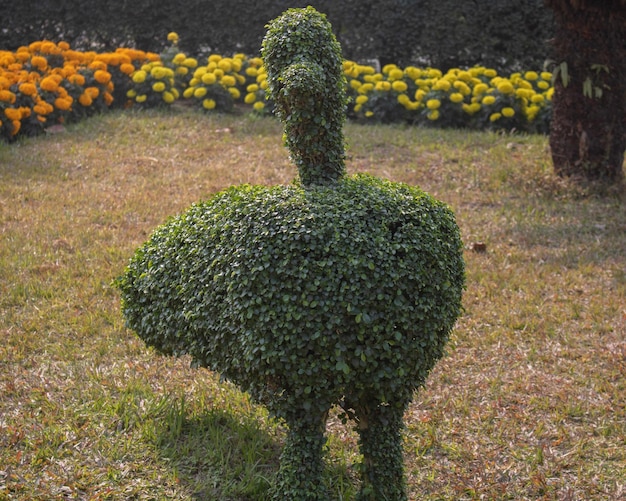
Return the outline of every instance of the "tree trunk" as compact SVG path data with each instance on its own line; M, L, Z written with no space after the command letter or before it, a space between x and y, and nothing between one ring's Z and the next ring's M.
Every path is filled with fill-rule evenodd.
M554 45L557 60L550 143L555 173L563 177L572 177L582 181L601 181L612 184L624 180L623 165L626 144L626 56L625 43L626 27L626 8L622 6L603 6L601 2L590 2L584 7L563 7L563 2L554 2L552 6L555 12L556 30ZM553 5L560 3L562 8Z

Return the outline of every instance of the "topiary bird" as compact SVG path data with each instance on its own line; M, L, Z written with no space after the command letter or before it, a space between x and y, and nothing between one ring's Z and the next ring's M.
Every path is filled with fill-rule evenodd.
M364 175L345 175L343 127L346 103L341 49L325 16L310 8L289 10L270 23L261 49L268 75L268 92L285 127L286 142L299 173L299 181L287 186L238 186L225 190L163 224L135 254L118 283L127 324L149 345L168 355L190 354L196 363L222 374L287 423L289 429L272 495L275 500L318 501L329 499L323 479L323 451L328 410L336 404L356 423L363 460L360 500L406 500L401 437L404 411L438 359L443 356L445 345L460 311L465 274L460 233L451 209L417 188Z

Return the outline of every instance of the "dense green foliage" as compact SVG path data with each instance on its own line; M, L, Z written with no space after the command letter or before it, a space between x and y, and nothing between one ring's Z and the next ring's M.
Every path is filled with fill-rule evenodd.
M298 170L302 183L306 186L316 183L323 184L333 182L343 176L345 172L343 126L346 116L346 89L341 48L335 37L327 20L311 7L304 9L292 9L268 25L268 31L262 45L262 54L268 77L268 98L274 101L276 114L285 125L286 141Z
M275 500L320 501L328 498L322 479L325 422L330 408L338 404L357 424L363 456L361 500L405 500L401 434L403 411L442 353L460 311L464 277L461 236L451 209L415 187L366 176L345 177L342 130L345 98L341 67L341 51L324 16L313 9L291 9L270 24L264 45L270 85L302 183L276 187L238 186L222 192L164 224L136 254L119 282L128 326L163 354L190 354L196 363L221 373L286 421L289 430L273 495Z
M304 7L310 4L327 15L334 28L346 58L362 62L366 59L377 58L384 64L392 62L401 65L416 64L429 65L445 71L451 67L482 65L502 71L524 68L540 68L550 51L545 41L552 37L552 20L550 11L542 6L542 0L477 0L473 2L459 2L455 0L365 0L358 3L333 1L239 0L217 1L189 0L182 9L176 4L150 0L97 2L92 0L22 0L3 10L3 26L12 28L0 32L0 48L13 49L39 39L66 40L76 48L102 48L112 50L121 45L135 46L140 49L161 52L167 32L176 31L182 36L182 50L196 54L203 49L224 54L239 52L256 55L265 31L265 23L289 7Z

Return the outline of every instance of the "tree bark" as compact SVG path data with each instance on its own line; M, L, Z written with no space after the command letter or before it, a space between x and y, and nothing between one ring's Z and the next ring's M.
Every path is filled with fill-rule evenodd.
M573 7L574 2L545 2L555 10L556 29L554 47L557 60L550 143L555 174L564 177L572 177L582 181L601 181L611 184L621 182L624 177L623 166L626 136L626 8L621 4L608 5L601 2L590 2L578 7Z

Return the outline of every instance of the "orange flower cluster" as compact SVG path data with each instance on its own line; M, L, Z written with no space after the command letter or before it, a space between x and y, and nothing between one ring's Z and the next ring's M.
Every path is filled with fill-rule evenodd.
M14 52L0 50L0 137L13 138L26 126L30 127L31 132L43 129L49 125L83 117L110 107L113 103L116 86L125 94L130 81L129 76L144 64L160 59L158 55L134 49L120 48L113 52L105 53L87 52L72 50L66 42L56 43L44 40L21 47Z

